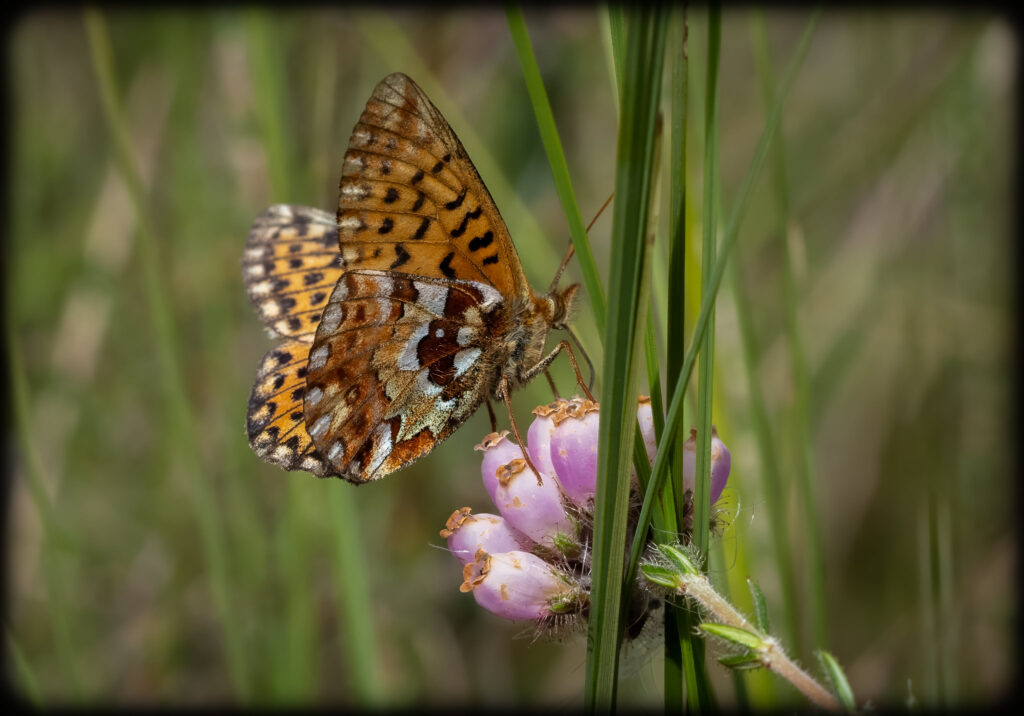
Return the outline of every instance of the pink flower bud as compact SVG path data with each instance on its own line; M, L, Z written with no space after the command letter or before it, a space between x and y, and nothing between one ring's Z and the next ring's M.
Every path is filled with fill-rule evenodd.
M714 504L719 498L726 485L731 467L731 455L724 443L719 439L716 428L712 426L710 488L710 503Z
M497 473L498 486L495 492L494 502L499 512L511 526L543 546L563 551L576 544L577 528L566 514L558 484L553 476L541 473L541 483L538 485L537 476L529 468L525 459L520 457L498 468Z
M567 496L580 507L587 508L595 493L596 485L599 420L599 405L589 400L574 399L552 417L557 425L551 435L551 459L560 483Z
M472 562L477 551L481 549L489 553L495 553L529 549L531 545L528 538L514 529L500 516L483 513L474 515L468 507L463 507L452 514L446 522L446 528L440 531L440 537L447 539L449 551L464 564Z
M728 479L731 466L731 456L725 445L718 437L716 428L712 427L710 482L709 504L713 504L719 499ZM684 444L683 475L684 489L693 491L695 486L697 439L697 432L695 428L691 428L689 437Z
M513 441L507 438L509 431L505 430L500 433L490 433L473 449L484 452L481 469L483 483L492 501L495 502L495 494L498 484L496 472L499 467L515 459L522 459L524 455L520 447Z
M559 573L540 558L528 552L518 551L490 554L481 550L476 553L473 561L466 564L463 569L464 581L459 590L463 592L472 591L478 604L496 615L511 620L540 619L562 611L561 606L572 599L573 588L567 576Z
M551 459L550 448L551 435L556 426L554 416L568 404L567 400L559 398L548 405L539 406L532 411L535 417L527 432L527 450L533 463L543 474L557 474Z

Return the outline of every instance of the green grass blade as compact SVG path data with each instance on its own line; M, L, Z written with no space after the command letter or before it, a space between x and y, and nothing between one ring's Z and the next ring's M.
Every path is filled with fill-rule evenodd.
M810 380L801 328L798 316L799 296L789 239L791 224L786 159L785 140L781 130L777 130L771 157L774 195L778 220L777 235L782 249L783 299L786 333L794 386L795 401L792 419L796 444L797 462L797 483L804 508L804 526L808 548L811 619L813 641L819 646L825 644L827 639L821 529L812 477L814 473L812 444L810 432ZM770 108L774 92L774 79L772 74L766 24L762 13L755 13L754 53L766 112Z
M30 498L39 516L41 529L40 566L43 572L52 618L53 635L59 664L74 694L81 698L84 689L75 649L66 601L58 568L61 554L73 542L65 527L60 527L44 483L42 461L30 433L31 420L28 383L21 355L20 343L14 331L13 316L7 315L7 350L13 399L14 427L23 452L24 466L23 472Z
M14 666L13 672L17 674L17 680L24 689L25 694L33 705L37 707L41 706L41 696L34 671L24 653L8 627L6 630L8 643L8 651Z
M701 263L703 296L702 303L708 296L709 282L716 259L717 249L718 120L717 113L717 81L721 36L721 11L719 6L713 4L709 11L705 113L704 185L702 222L703 236ZM699 552L706 556L708 552L710 507L708 501L710 478L711 413L713 392L714 338L714 305L712 304L707 328L700 341L697 444L693 540Z
M709 7L704 138L703 239L701 258L702 290L707 293L712 270L716 260L718 184L718 135L717 82L721 37L721 8L716 4ZM713 392L714 340L714 304L711 305L707 328L699 342L698 440L696 462L696 475L693 498L694 512L692 536L693 542L704 559L701 569L707 572L707 558L710 539L709 520L711 417ZM683 645L684 657L693 664L693 674L688 674L686 697L690 709L704 711L712 708L711 688L707 677L704 642L691 628ZM686 625L692 627L694 614L689 610Z
M551 108L521 10L517 6L507 5L506 10L510 32L515 45L543 144L552 170L556 190L568 221L571 236L596 323L600 328L606 324L606 300L582 216L578 207L562 145Z
M85 24L94 72L100 91L105 120L113 141L118 167L125 183L139 224L138 252L144 279L147 306L153 329L154 348L165 398L170 442L177 446L184 469L190 480L190 489L204 553L210 572L210 585L217 614L223 629L227 664L235 693L245 701L250 693L247 675L246 656L231 599L225 545L215 497L210 482L203 473L193 432L194 421L186 397L187 393L177 355L173 313L170 308L158 254L159 243L136 164L116 89L112 48L104 20L96 10L85 10Z
M307 486L294 479L286 487L286 500L275 538L275 552L284 580L284 612L271 629L276 647L271 658L272 674L270 681L273 697L283 703L301 702L313 697L313 661L315 628L309 605L312 601L303 504L308 498ZM284 138L291 135L282 111L288 104L282 71L283 61L266 12L251 9L246 18L249 53L253 63L253 87L260 138L266 156L273 201L301 201L305 195L294 167L291 151Z
M738 264L734 263L729 269L732 294L736 308L748 399L748 415L755 436L761 476L772 539L775 571L780 581L785 612L785 634L788 644L799 646L799 629L797 589L793 562L788 539L788 504L784 497L786 493L757 368L760 357L760 350L756 343L754 320L749 300L740 282Z
M738 238L738 230L753 187L760 174L775 128L779 120L782 104L804 58L820 13L815 11L807 25L781 83L772 110L767 119L749 168L745 176L724 234L707 291L703 300L690 348L687 353L672 393L666 420L666 444L661 446L651 472L651 480L645 494L626 574L628 581L635 577L637 563L647 535L654 498L663 483L667 473L669 449L682 417L685 389L695 362L696 348L704 335L729 256Z
M370 572L364 556L359 525L359 512L353 506L353 491L349 489L330 489L328 498L335 543L335 573L336 595L339 605L339 623L343 625L342 638L346 666L350 673L346 681L354 687L355 702L362 706L380 706L385 699L379 672L378 644L372 619L373 607L369 577ZM335 488L344 488L348 485L329 485Z
M779 465L757 369L760 358L755 336L754 319L748 299L740 283L738 267L734 265L731 271L731 282L737 311L747 382L751 421L756 436L772 535L775 566L782 588L787 640L796 650L800 644L800 630L796 610L798 605L795 575L788 540L788 505L785 499L786 488ZM769 109L775 93L767 37L767 29L763 13L754 12L751 23L755 67L761 80L766 113ZM788 224L788 192L786 185L781 132L777 134L773 151L774 186L778 215L778 230L784 249L784 271L792 278L792 266L788 251L788 242L785 237ZM795 305L787 300L787 323L795 318ZM795 297L792 292L787 291L787 298Z
M621 107L625 39L625 13L622 5L618 3L610 3L607 7L607 13L612 49L615 80L615 95L619 100L619 106Z
M687 9L685 5L672 11L669 45L671 68L669 171L669 212L666 356L666 380L670 385L677 379L685 354L685 286L686 198L687 194L686 165L687 110L688 104ZM692 650L691 636L697 619L688 605L681 608L668 604L666 608L665 640L665 689L664 704L666 713L677 713L682 710L683 684L688 684L687 693L693 693L698 681ZM674 445L667 448L671 453L670 472L677 475L681 473L683 439L677 434ZM677 522L684 517L684 497L682 489L673 491L673 504ZM659 435L659 449L665 449L664 427ZM675 481L667 479L666 486L671 487ZM684 431L684 424L680 423L679 430Z
M599 446L590 620L588 626L588 653L584 701L588 710L605 712L614 709L621 613L623 548L625 544L630 454L630 443L634 440L636 400L634 375L643 311L639 303L644 262L651 191L655 126L666 35L665 9L638 8L628 21L616 170L616 194L613 218L608 309Z

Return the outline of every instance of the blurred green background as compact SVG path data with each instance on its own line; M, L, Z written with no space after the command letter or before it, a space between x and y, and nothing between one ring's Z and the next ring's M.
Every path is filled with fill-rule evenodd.
M38 11L23 15L8 33L10 112L6 300L13 403L6 550L5 676L19 693L41 703L506 704L578 706L582 699L584 641L534 641L530 630L486 613L458 589L462 572L437 533L455 507L489 511L473 446L490 429L484 410L427 458L395 476L362 488L263 465L249 450L243 429L247 397L258 361L271 344L244 296L239 261L251 219L272 202L295 202L333 211L347 137L375 83L399 70L418 81L457 131L504 215L534 287L546 288L569 238L503 12L496 9L373 13L360 9L103 12L88 26L79 12ZM763 585L775 625L783 626L783 598L774 565L739 319L752 326L753 375L764 402L786 490L801 623L785 642L809 666L812 646L825 646L843 663L859 701L986 702L1008 689L1015 608L1011 409L1013 352L1011 212L1018 47L1010 25L984 14L825 12L782 115L790 226L782 233L774 198L780 175L764 171L734 254L739 282L722 286L717 314L715 422L733 457L730 503L736 511L711 565L716 580L740 585L748 574ZM616 114L605 21L596 9L529 9L526 17L585 219L595 214L614 184ZM753 14L724 13L719 93L723 213L727 213L765 121ZM805 532L793 487L806 447L821 524L828 640L810 643ZM691 12L688 232L699 238L706 15ZM136 207L124 179L99 77L107 52L142 202ZM806 441L795 418L793 363L785 328L786 300L797 308L809 389ZM660 663L634 659L622 684L622 704L660 705ZM765 16L775 76L789 59L807 16L789 11ZM801 704L789 687L759 681L755 704ZM518 420L551 395L543 380L516 395ZM600 268L606 270L609 214L590 233ZM729 673L711 666L720 704L734 700ZM598 345L592 317L584 307L576 321L586 346ZM787 300L782 241L787 241L795 293ZM653 291L663 291L666 261L657 260ZM568 391L571 371L562 362L555 378Z

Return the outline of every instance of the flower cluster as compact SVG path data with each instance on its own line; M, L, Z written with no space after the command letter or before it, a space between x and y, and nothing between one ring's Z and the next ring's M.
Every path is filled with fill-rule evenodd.
M481 471L484 485L499 514L473 514L467 506L453 512L441 533L453 555L463 563L462 592L472 592L479 606L510 620L532 620L552 626L568 616L586 614L589 604L590 543L597 471L599 404L584 398L561 399L533 410L535 418L528 430L526 452L504 432L488 434L476 448L483 453ZM716 502L726 484L730 466L729 452L712 430L711 503ZM637 415L649 459L652 464L657 450L650 401L641 397ZM696 430L684 444L683 482L688 504L692 504L696 457ZM646 595L638 594L629 608L640 618L646 614ZM631 531L638 515L639 495L634 476L630 520Z

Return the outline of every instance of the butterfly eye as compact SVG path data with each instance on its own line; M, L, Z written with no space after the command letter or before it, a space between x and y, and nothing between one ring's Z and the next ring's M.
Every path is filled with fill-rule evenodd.
M572 284L560 292L555 292L552 296L553 300L552 321L552 328L565 328L574 303L575 296L580 284Z

